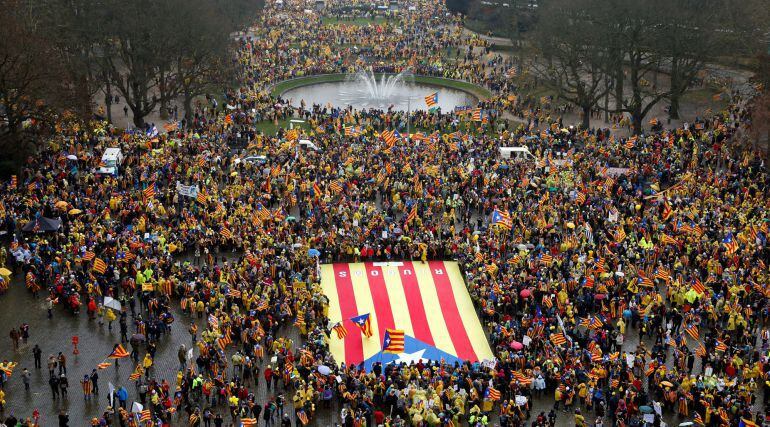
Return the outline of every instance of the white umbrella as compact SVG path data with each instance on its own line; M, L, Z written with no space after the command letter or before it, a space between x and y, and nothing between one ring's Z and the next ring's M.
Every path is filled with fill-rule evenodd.
M71 155L67 155L66 158L70 160L76 160L78 159L76 155L70 154Z
M120 302L111 297L105 297L103 305L105 307L113 309L117 311L121 311L122 307Z
M317 369L320 374L324 375L328 375L331 373L331 369L328 366L324 365L320 365Z

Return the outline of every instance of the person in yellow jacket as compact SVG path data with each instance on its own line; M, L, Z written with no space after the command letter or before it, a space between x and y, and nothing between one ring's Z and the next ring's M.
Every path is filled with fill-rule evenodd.
M112 330L112 322L116 320L116 316L113 310L108 308L105 308L105 320L107 321L108 325L108 330Z
M153 365L153 360L149 353L147 353L144 358L142 364L143 367L145 371L145 378L149 380L149 373L150 369Z
M581 413L580 409L576 409L575 411L574 420L575 421L574 425L577 427L587 427L587 425L584 417Z

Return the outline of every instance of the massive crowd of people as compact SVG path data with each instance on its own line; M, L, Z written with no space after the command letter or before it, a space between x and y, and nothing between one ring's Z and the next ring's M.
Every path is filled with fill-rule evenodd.
M768 175L757 153L738 150L736 136L748 122L738 94L728 108L673 129L620 138L613 129L566 128L556 113L532 99L519 99L508 75L513 62L490 52L484 39L463 33L460 19L447 14L442 1L428 1L368 26L340 20L325 24L321 13L307 13L302 4L269 2L259 23L239 39L236 54L243 86L227 93L225 105L199 104L194 120L168 126L168 133L118 132L102 123L84 123L62 116L55 136L24 164L21 175L3 183L0 221L12 240L0 260L22 279L32 294L49 300L53 310L85 311L89 317L118 322L135 367L136 395L119 398L95 425L182 424L305 425L333 405L343 411L332 420L346 426L554 425L560 410L570 411L568 424L634 426L674 419L710 426L763 424L769 391L768 368ZM319 251L320 262L457 259L497 359L491 363L473 361L453 366L437 361L373 367L339 365L329 354L328 310L310 248ZM271 85L284 79L311 74L348 72L370 67L377 72L403 71L466 80L488 88L494 95L475 106L485 111L484 121L456 112L363 111L320 105L297 108L270 93ZM169 329L189 325L193 353L180 347L177 377L155 370L155 345ZM263 135L255 124L302 116L310 126ZM98 174L102 151L117 146L126 157L116 175ZM537 159L523 162L500 157L500 146L527 146ZM555 403L550 413L532 413L530 404L544 396ZM102 305L107 296L123 303L117 314ZM130 400L139 401L148 412L132 418ZM195 198L179 194L177 184L199 188ZM310 138L319 150L298 149L298 139ZM47 217L61 220L61 227L46 233ZM398 130L403 138L386 141L382 131ZM175 304L187 315L171 326ZM254 393L265 386L271 398L261 402ZM287 338L289 328L299 328L300 342ZM231 148L244 139L248 145L241 153ZM94 393L85 377L83 392ZM247 154L265 157L246 161Z

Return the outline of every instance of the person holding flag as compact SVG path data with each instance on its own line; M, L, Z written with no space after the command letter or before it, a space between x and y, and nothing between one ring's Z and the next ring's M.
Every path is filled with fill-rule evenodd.
M433 109L438 105L438 94L439 93L435 92L426 96L425 97L425 101L428 108L432 110Z

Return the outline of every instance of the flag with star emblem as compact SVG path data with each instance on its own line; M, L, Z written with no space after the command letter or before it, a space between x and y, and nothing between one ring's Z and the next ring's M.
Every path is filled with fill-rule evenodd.
M485 397L488 399L494 401L500 400L501 396L501 392L491 387L490 387L486 390Z
M359 327L364 335L368 338L372 336L372 332L370 316L369 313L357 316L350 320Z
M368 372L375 363L394 364L443 359L448 364L479 361L487 359L491 360L493 356L459 268L456 262L428 261L424 263L405 261L346 263L326 264L321 266L321 288L329 303L329 318L340 322L349 331L353 325L365 332L367 320L371 339L360 333L347 333L344 337L329 339L329 349L337 363L344 363L348 366L362 364ZM396 353L394 348L383 345L387 333L393 345L400 344L395 338L402 338L403 351ZM388 330L402 331L395 335ZM384 351L386 346L393 352Z
M438 94L439 93L435 92L425 97L425 102L429 109L431 109L435 107L438 103Z
M501 211L497 208L493 211L491 221L493 225L499 226L507 230L511 230L513 225L511 215L506 211Z
M383 343L383 352L396 354L404 352L404 330L386 329L385 336Z

